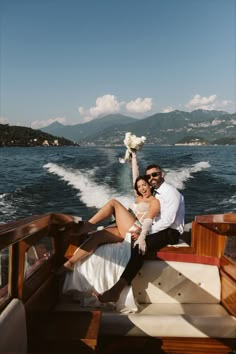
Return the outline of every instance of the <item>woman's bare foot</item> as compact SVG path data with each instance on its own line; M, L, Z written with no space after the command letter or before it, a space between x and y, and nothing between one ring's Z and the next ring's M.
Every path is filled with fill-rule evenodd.
M69 260L65 262L64 265L64 266L67 270L72 271L74 270L74 263L73 263Z

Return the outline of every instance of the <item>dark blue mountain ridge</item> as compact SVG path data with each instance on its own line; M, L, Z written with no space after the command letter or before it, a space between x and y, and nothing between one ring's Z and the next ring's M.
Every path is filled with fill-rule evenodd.
M116 124L121 125L137 121L137 119L127 116L119 114L110 114L105 116L95 119L85 123L81 123L73 125L64 125L58 122L55 122L46 127L39 129L45 132L59 136L70 136L70 139L77 142L87 137L102 133L104 129L111 127Z
M199 109L191 112L188 112L176 110L168 113L157 113L142 119L138 119L118 114L111 114L82 124L78 124L71 126L53 123L49 126L42 129L41 130L76 141L83 145L89 144L102 145L116 145L123 144L124 135L128 130L139 136L143 135L147 137L147 143L152 144L174 144L185 137L192 136L197 136L210 142L227 137L232 138L236 138L236 113L230 114L223 111Z

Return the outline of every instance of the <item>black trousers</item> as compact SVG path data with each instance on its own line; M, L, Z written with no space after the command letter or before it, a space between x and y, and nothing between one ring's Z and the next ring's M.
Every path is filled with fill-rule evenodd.
M179 240L180 234L178 231L170 228L159 232L151 234L146 237L147 252L146 253L147 255L157 251L162 248L170 244L177 244ZM144 261L145 255L139 254L138 244L134 249L133 244L136 241L132 241L131 246L131 256L129 261L124 271L120 277L125 279L129 285L138 272L142 266Z

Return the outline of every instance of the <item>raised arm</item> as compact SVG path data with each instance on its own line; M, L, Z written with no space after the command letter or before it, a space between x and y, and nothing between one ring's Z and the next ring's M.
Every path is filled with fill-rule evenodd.
M135 182L137 177L139 176L139 169L137 161L137 155L135 150L133 150L132 153L132 170L133 186Z

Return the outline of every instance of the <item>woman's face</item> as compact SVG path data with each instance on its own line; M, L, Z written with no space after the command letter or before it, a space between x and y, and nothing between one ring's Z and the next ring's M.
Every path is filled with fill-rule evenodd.
M151 194L150 186L149 185L145 180L142 179L137 182L137 188L139 193L144 197L149 197Z

